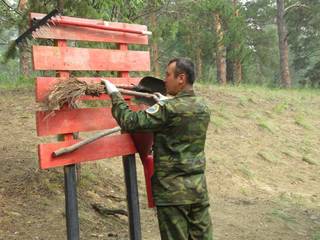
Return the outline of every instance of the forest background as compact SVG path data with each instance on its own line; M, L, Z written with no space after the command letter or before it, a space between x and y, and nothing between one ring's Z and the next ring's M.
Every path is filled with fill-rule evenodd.
M16 55L8 51L11 42L28 27L28 12L36 12L47 13L58 7L64 11L64 15L98 19L109 21L134 23L147 25L153 33L149 46L151 53L152 75L162 76L167 62L172 58L180 56L189 57L195 62L199 81L207 83L228 84L252 84L272 87L299 88L303 87L314 88L320 88L320 2L316 0L214 0L151 0L147 1L137 0L125 1L81 0L0 0L0 52L2 61L0 65L0 85L10 85L33 84L30 46L20 48ZM103 47L100 43L76 42L76 47ZM35 44L54 45L51 40L38 40ZM142 47L133 46L136 50ZM96 75L104 75L98 71Z

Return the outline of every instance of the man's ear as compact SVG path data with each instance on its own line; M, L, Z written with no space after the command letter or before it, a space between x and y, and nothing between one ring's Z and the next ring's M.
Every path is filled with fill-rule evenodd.
M180 73L182 74L179 74L178 78L178 82L181 84L185 84L187 82L186 75L184 73Z

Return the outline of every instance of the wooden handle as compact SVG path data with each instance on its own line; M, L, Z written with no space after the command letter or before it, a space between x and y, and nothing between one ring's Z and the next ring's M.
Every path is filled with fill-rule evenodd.
M72 152L81 147L103 137L119 131L122 129L119 127L114 127L116 128L109 129L105 131L99 133L81 141L68 147L62 148L55 151L52 154L53 157L57 157L62 155L68 153Z
M140 92L129 90L118 88L120 92L120 93L128 95L137 96L139 97L154 98L154 95L153 94Z

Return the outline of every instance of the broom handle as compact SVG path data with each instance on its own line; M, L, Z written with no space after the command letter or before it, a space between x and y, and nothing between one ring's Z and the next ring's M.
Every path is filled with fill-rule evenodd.
M154 94L140 92L124 89L118 88L118 89L120 93L128 95L141 97L152 98L154 97Z
M134 85L126 84L113 84L118 88L127 89L131 90L129 89L133 89L138 86Z
M111 134L117 132L118 132L122 129L119 127L114 127L116 128L109 129L105 131L99 133L81 141L68 147L62 148L55 151L52 154L53 157L57 157L65 154L68 153L72 152L81 147L103 137Z

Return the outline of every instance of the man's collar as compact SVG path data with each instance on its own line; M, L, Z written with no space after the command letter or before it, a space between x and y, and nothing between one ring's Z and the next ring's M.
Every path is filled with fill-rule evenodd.
M174 97L180 97L191 96L195 96L194 90L184 90L180 92Z

